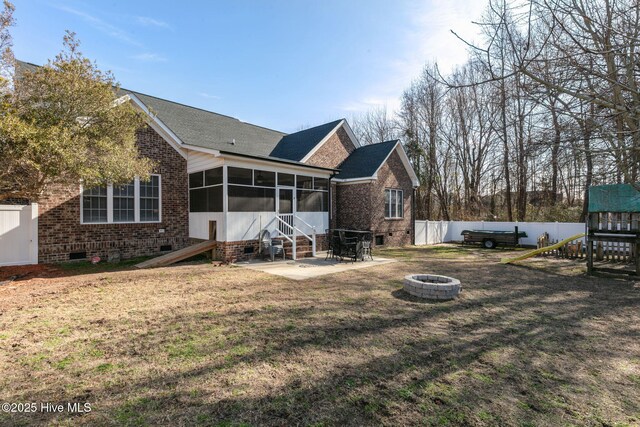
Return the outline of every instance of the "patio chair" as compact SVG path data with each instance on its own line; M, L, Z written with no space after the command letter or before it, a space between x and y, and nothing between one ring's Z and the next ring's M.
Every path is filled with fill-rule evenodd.
M340 230L339 234L339 238L340 252L339 256L342 261L345 258L351 258L354 263L357 259L358 253L358 237L346 237L345 232Z
M265 256L269 256L271 261L275 261L275 256L282 254L283 260L287 259L286 258L286 253L285 253L283 241L279 239L275 239L271 238L271 233L267 230L262 230L260 234L260 240L262 255L264 259Z
M371 250L371 241L369 240L364 240L360 243L362 244L361 249L361 260L364 261L366 257L369 257L373 262L373 258Z
M339 236L337 236L333 234L331 234L329 238L329 245L325 260L330 259L334 259L340 256L340 241Z

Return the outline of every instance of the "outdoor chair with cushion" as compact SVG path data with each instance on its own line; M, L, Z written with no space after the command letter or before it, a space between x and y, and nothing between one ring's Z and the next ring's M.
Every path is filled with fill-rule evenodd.
M286 258L283 241L279 239L275 239L271 238L271 233L267 230L262 230L260 237L262 255L264 259L264 257L269 256L271 261L275 261L275 256L282 254L283 260L287 259Z

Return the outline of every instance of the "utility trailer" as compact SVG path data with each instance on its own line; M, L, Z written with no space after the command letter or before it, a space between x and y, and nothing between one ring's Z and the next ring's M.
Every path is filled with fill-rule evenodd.
M471 244L480 243L484 248L493 249L499 245L502 246L519 246L519 239L528 237L526 232L519 232L516 226L514 231L479 230L464 230L460 233L464 238L462 244Z

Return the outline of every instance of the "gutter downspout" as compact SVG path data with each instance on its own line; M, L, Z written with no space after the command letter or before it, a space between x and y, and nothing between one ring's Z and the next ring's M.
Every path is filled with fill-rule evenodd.
M414 186L412 193L412 202L411 217L412 215L411 221L412 235L411 240L413 245L415 246L415 209L416 189Z
M329 207L328 205L329 213L329 219L328 228L330 229L332 228L333 214L333 202L332 198L333 194L332 187L332 180L335 176L335 174L333 174L329 176L328 185L328 191ZM325 240L328 238L325 234Z

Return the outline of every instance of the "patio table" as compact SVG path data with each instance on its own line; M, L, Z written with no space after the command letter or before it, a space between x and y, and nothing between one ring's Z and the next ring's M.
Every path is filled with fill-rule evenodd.
M338 229L334 229L329 231L332 237L333 249L332 247L334 257L345 258L351 258L354 262L359 259L363 261L364 260L363 251L363 241L367 240L371 240L370 236L372 235L371 231L361 230Z

